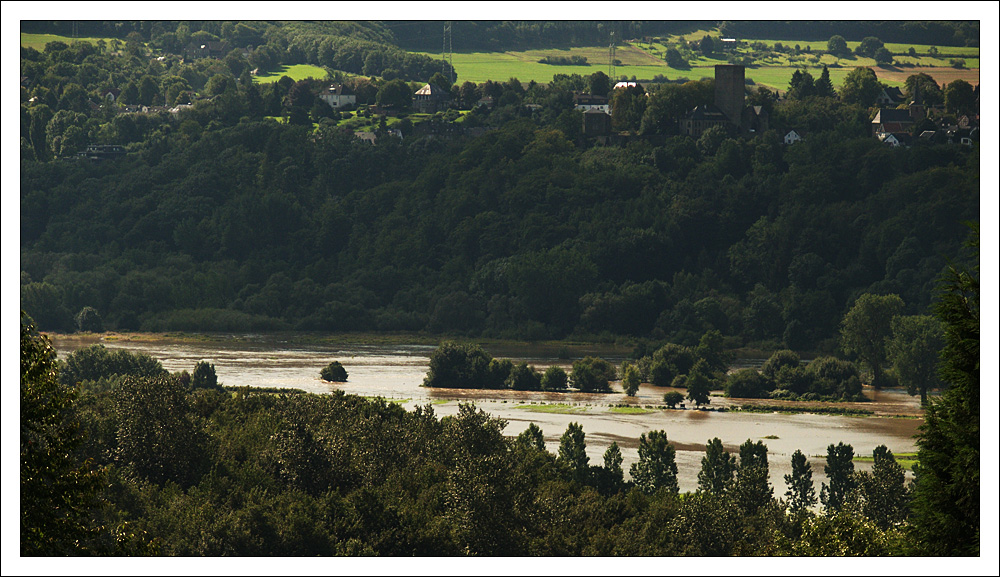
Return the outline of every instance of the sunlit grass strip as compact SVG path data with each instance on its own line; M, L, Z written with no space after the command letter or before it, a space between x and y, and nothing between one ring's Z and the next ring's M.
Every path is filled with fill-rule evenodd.
M298 64L294 65L286 65L280 66L277 70L256 75L253 80L259 83L272 83L277 81L283 76L287 76L295 81L303 80L307 78L322 79L327 78L328 74L326 69L318 66L306 64Z
M912 470L914 464L918 463L917 453L912 452L910 453L894 453L894 457L897 463L905 470ZM870 463L874 461L874 456L856 455L853 459L854 462L861 462Z
M641 407L625 406L620 406L618 407L610 407L609 412L617 414L645 414L657 412L656 410Z
M760 413L770 413L775 412L787 414L809 413L818 414L824 414L844 416L874 416L874 411L867 409L862 409L831 406L833 407L797 407L781 405L741 405L738 407L731 407L727 410L734 411Z
M413 400L409 398L400 399L394 398L388 398L376 395L377 396L363 396L361 397L369 401L375 401L380 399L390 403L399 404L404 404Z
M89 37L79 37L75 38L51 34L40 34L20 33L20 46L33 48L42 52L46 44L50 42L59 41L69 44L76 42L87 42L96 45L98 41L103 40L109 44L115 38ZM121 41L123 45L125 41Z
M556 403L557 404L531 404L519 405L512 408L516 409L525 410L533 412L557 414L579 414L588 412L588 407L584 406L583 407L573 405Z

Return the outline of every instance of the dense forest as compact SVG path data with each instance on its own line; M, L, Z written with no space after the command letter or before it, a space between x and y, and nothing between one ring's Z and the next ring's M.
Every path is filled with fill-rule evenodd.
M149 60L139 43L113 53L85 44L52 44L43 52L23 50L21 72L36 82L21 93L21 304L46 330L68 330L85 306L97 310L106 328L125 330L259 330L264 329L417 331L519 338L618 335L695 344L702 333L715 328L741 345L760 342L772 348L829 349L842 315L861 293L899 294L909 315L927 312L934 280L979 213L979 148L940 144L893 149L868 136L868 107L842 97L813 95L776 102L764 90L751 96L773 110L772 125L809 131L809 141L785 147L774 129L746 139L711 130L698 140L676 134L676 116L712 98L712 80L659 86L647 100L617 94L614 123L634 135L616 147L580 144L581 114L572 108L572 92L608 83L604 74L561 76L548 85L523 85L515 80L453 87L460 106L472 107L481 95L493 95L496 106L401 122L401 138L361 141L308 98L311 82L251 83L243 57ZM179 114L123 114L90 104L107 83L147 104L197 103ZM73 156L87 143L124 145L126 157L92 164ZM352 81L373 103L399 82L363 78Z

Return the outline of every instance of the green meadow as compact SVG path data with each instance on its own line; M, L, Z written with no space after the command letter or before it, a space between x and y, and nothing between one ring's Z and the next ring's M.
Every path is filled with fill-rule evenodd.
M306 64L298 64L296 65L286 65L280 66L277 70L261 74L254 77L254 81L260 83L270 83L275 82L283 76L287 76L295 81L303 80L308 78L321 79L325 79L328 74L326 69L318 66Z
M70 44L74 42L87 42L94 44L101 40L110 43L114 38L86 37L79 37L75 38L49 34L38 34L20 33L20 46L33 48L40 51L44 50L46 44L50 42L59 41Z
M549 404L545 403L541 404L527 404L514 407L516 409L542 413L565 414L575 414L586 413L588 409L586 406L582 407L573 405L558 403Z

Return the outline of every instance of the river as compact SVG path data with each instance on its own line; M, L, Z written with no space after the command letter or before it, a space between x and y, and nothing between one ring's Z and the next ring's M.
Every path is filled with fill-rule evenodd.
M802 450L811 462L817 495L825 476L823 472L827 445L842 442L852 444L856 454L870 456L874 448L882 443L895 453L915 452L914 436L921 425L919 399L899 390L865 391L874 401L849 405L874 410L875 416L855 417L798 413L762 413L656 409L667 389L643 384L635 398L626 397L619 387L610 394L564 393L426 388L421 386L434 346L402 344L388 345L339 344L305 345L273 336L250 336L200 341L160 339L147 340L109 339L52 335L53 344L60 359L82 347L101 341L107 348L121 348L152 355L169 371L192 370L197 361L213 362L221 385L290 388L322 394L336 390L367 397L381 396L408 408L430 404L438 417L457 413L459 402L471 402L489 414L507 420L505 434L515 436L533 422L543 430L548 451L558 452L559 438L571 422L582 423L591 464L602 464L604 450L615 441L622 450L626 475L630 464L638 460L637 449L640 434L662 428L677 450L678 479L681 491L695 490L706 441L719 436L728 452L737 453L739 445L748 439L764 441L768 448L771 483L778 497L787 489L782 476L790 472L790 459L795 450ZM547 348L495 346L484 346L492 355L526 361L540 370L555 364L569 370L572 361ZM341 362L350 376L346 383L332 384L319 379L319 370L334 359ZM712 396L711 407L750 403ZM624 404L643 412L625 413L615 406ZM618 364L622 359L611 354L604 357ZM871 468L862 462L858 468Z

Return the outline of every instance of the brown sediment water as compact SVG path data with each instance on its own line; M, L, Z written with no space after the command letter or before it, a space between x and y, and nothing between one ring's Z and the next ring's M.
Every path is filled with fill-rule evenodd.
M836 404L840 406L872 410L876 416L849 416L780 412L746 412L663 408L662 395L670 389L643 384L635 397L626 397L616 385L615 392L606 394L428 388L421 386L434 346L422 345L297 344L292 340L270 337L185 341L165 339L147 340L103 340L53 335L53 344L60 359L79 348L101 341L107 348L121 348L152 355L169 371L192 370L198 361L213 362L221 385L299 389L321 394L337 390L368 397L379 396L402 403L407 408L430 404L438 416L457 414L459 403L472 403L492 415L507 420L505 434L515 436L533 422L543 430L548 451L558 452L559 438L572 421L583 425L590 464L602 464L604 450L614 441L621 447L626 472L636 460L640 434L663 429L675 447L681 491L695 490L706 441L717 436L733 454L745 440L762 441L768 447L771 481L777 497L785 492L783 475L789 473L791 454L800 449L811 460L817 493L825 477L823 470L827 445L843 442L853 445L856 454L871 455L873 448L884 443L895 453L915 452L914 437L922 421L919 399L899 390L865 391L873 402ZM533 350L525 345L508 351L498 346L491 354L525 361L540 369L554 365L570 369L572 360L558 358L552 347ZM709 408L761 405L794 408L832 405L828 403L800 403L785 401L729 399L712 396ZM334 384L320 380L319 370L334 359L341 362L349 374L348 382ZM646 412L617 413L615 406L646 408ZM620 350L603 356L620 363Z

